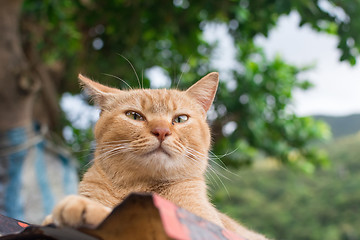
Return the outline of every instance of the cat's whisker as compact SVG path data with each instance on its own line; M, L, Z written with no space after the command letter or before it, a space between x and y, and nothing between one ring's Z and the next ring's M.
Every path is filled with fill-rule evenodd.
M101 73L104 75L115 78L123 82L128 88L132 90L133 88L124 80L119 77L117 77L117 76L105 73Z
M206 171L205 175L207 178L212 184L213 186L215 182L215 184L216 184L219 189L220 187L220 186L216 179L214 178L212 174L213 174L210 169L206 169Z
M144 84L143 79L144 73L144 69L142 69L142 78L141 76L142 89L144 89Z
M204 158L208 158L208 155L206 154L204 154L190 147L186 148L193 153Z
M210 162L216 165L222 169L223 170L237 177L241 177L238 174L234 173L228 169L218 156L213 153L210 151L208 151L212 153L212 155L216 158L214 158L207 156L208 158ZM203 154L199 152L194 149L190 148L195 153L199 155L206 156L206 155ZM223 166L217 162L218 161L220 161L223 165ZM227 155L233 154L232 153L237 150L232 151L230 154Z
M186 155L187 159L191 160L194 164L195 162L194 168L195 166L198 170L202 170L200 166L199 167L198 162L202 161L200 160L199 159L196 155L195 155L189 152L187 152Z
M88 152L92 150L92 148L89 149L88 147L87 149L77 150L72 150L72 152L77 153L81 153Z
M97 148L102 149L110 149L115 147L119 147L120 146L126 148L126 147L130 147L130 144L126 143L127 144L120 144L122 145L116 144L105 144L97 146Z
M199 170L200 168L201 167L197 165L198 163L198 158L194 155L191 153L186 153L186 158L190 160L195 163L195 168L196 166Z
M173 73L174 71L173 79L171 81L171 87L175 86L176 82L176 67L174 63L173 68Z
M205 174L205 175L207 179L211 184L210 186L215 187L219 189L223 187L219 182L220 181L216 179L213 175L217 175L214 173L209 169L208 168Z
M195 168L200 171L204 171L203 170L201 166L194 165L194 169ZM191 159L189 160L193 161L193 163L197 164L198 163L196 159L193 157L191 157L187 159ZM206 172L206 169L205 170Z
M194 166L199 170L201 171L202 169L199 165L198 167L198 162L201 162L202 160L201 158L200 160L198 156L191 153L188 153L187 158L194 162L195 164ZM214 179L215 183L219 186L216 180L213 176L210 176ZM207 168L206 167L205 172L207 172L210 170ZM217 175L217 174L213 169L214 174Z
M79 160L81 160L81 162L85 162L84 161L89 159L90 155L92 157L94 153L94 151L92 148L91 150L87 150L77 151L80 152L87 152L87 154L83 154L83 155L79 157ZM92 163L93 161L93 159L89 160L91 161L87 161L84 165L82 165L80 171L82 171L81 169L84 168L85 168L85 170L87 169L88 165Z
M106 146L114 146L112 147L121 146L127 146L132 142L130 141L124 141L120 140L118 141L111 141L102 143L97 145L97 147Z
M176 89L178 89L181 79L183 75L184 71L182 71L177 84L176 87ZM186 63L188 66L188 64L190 60L191 56L190 56L187 61Z
M224 178L228 180L230 180L229 178L222 174L218 172L215 168L210 165L208 165L208 170L210 170L210 176L212 176L212 177L215 181L219 188L219 186L217 182L211 174L211 172L215 174L216 178L220 181L221 184L224 188L227 193L228 196L230 197L229 193L225 185L219 176L219 175ZM194 157L198 156L196 155L195 155L190 151L193 150L194 152L198 152L197 151L191 148L188 148L190 154Z
M193 151L197 154L198 154L207 158L208 157L208 153L203 153L194 149L195 148L188 147L189 149Z
M222 158L230 155L236 152L239 148L238 146L237 148L236 148L230 152L229 153L225 153L225 154L218 156L220 155L217 155L210 150L209 149L209 153L213 155L213 156L217 156L216 157L221 159Z
M100 151L100 153L99 157L100 157L111 154L115 152L121 151L127 149L125 148L118 148L114 149L102 149L104 150Z
M179 144L177 144L179 145L175 144L173 145L172 146L172 151L176 154L180 154L185 151L183 150L185 149L183 145Z
M116 151L114 151L109 154L109 152L108 152L103 156L97 156L100 158L104 160L104 161L109 159L123 152L119 150Z
M89 166L93 164L95 159L93 159L91 160L83 166L83 169L86 170Z
M231 174L237 177L241 177L239 175L229 170L228 168L224 167L216 161L217 159L216 160L209 158L211 164L212 163L214 164L226 172Z
M99 151L101 148L101 151L108 150L110 150L117 147L121 147L125 148L130 146L129 145L125 146L122 146L111 144L107 145L104 145L98 146Z
M229 198L230 198L230 195L227 188L221 179L218 175L216 171L213 167L209 165L209 169L215 173L215 175L218 179L224 188Z
M118 144L120 145L111 145L100 147L101 149L108 150L112 150L123 149L132 148L128 145L124 145L120 144L122 145Z
M222 158L223 158L232 154L236 152L239 148L238 146L237 148L236 148L232 151L230 153L226 153L222 155L219 156L214 153L210 150L209 149L209 153L213 156L226 168L226 166L221 159Z
M110 155L113 153L106 152L104 153L96 156L97 160L98 159L106 160L110 158Z
M187 152L186 150L187 156L191 156L193 160L197 161L201 161L201 159L196 155L190 151L187 150Z
M132 142L132 145L135 145L133 146L141 144L146 144L150 142L151 140L148 138L142 138L135 140Z
M83 159L87 159L91 156L93 156L94 152L93 150L90 150L86 152L88 152L88 153L81 156L80 158Z
M140 80L136 71L133 65L126 57L121 54L118 54L127 61L131 67L134 72L138 82L139 86L139 88L143 88L141 86Z
M112 143L118 143L129 142L133 142L131 140L123 139L118 139L120 140L106 141L103 143L101 144Z
M172 154L178 155L182 155L184 151L183 149L178 149L174 148L172 152L174 153Z
M98 146L98 149L112 149L121 148L125 148L129 147L129 144L106 144L108 145L104 145Z
M110 154L104 158L103 159L104 161L110 159L115 156L121 153L122 152L118 151L116 152L112 152L114 153Z
M139 149L141 149L149 147L150 146L149 142L151 141L142 141L144 142L132 143L132 145L133 147Z
M227 180L231 181L231 179L223 174L224 173L218 172L220 171L213 166L211 165L207 165L214 170L215 172L216 170L217 175L218 175L226 179Z
M226 168L226 166L222 160L220 159L226 156L229 156L227 155L218 156L210 151L209 152L209 158L214 159L216 159L219 163L220 164L225 168Z
M131 142L133 143L131 144L135 144L147 142L151 141L151 137L141 137L143 136L139 137Z
M100 153L101 154L96 157L101 158L105 160L109 158L122 152L122 150L128 150L129 148L130 147L118 146L110 146L106 148L101 148L99 149ZM107 158L104 158L105 157Z

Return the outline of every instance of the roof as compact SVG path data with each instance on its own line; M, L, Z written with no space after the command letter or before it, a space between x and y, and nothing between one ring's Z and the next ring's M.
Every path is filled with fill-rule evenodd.
M108 240L139 239L143 240L150 239L163 240L161 239L202 240L246 240L239 236L184 209L177 206L173 203L155 194L146 194L132 193L121 204L114 208L110 214L100 225L95 228L80 228L76 229L70 228L60 228L52 225L46 226L39 226L33 225L0 215L0 240L29 239L36 239L77 240L81 239L86 240L90 240L103 239Z

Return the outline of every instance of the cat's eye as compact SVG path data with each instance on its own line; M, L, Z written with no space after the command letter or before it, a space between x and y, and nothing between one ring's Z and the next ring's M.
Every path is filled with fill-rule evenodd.
M180 116L176 116L173 121L173 123L181 123L185 122L190 118L186 115L178 115Z
M145 121L145 118L140 114L134 111L127 111L125 114L128 118L139 121Z

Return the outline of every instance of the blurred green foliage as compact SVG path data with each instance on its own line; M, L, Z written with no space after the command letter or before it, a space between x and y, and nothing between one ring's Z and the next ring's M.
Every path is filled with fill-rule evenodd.
M360 155L359 145L360 141L360 134L338 139L323 147L329 154L332 167L326 170L319 170L311 175L306 175L276 167L272 169L268 167L241 171L238 177L224 173L234 181L224 181L227 188L227 192L221 185L212 184L214 201L216 206L233 217L240 220L246 225L253 228L262 233L266 234L272 239L308 239L317 240L360 239L360 219L358 215L360 208L360 191L359 187Z
M169 76L174 76L174 81L182 76L180 87L187 87L209 71L218 70L208 61L215 46L204 41L202 32L207 23L221 23L226 25L235 43L239 67L233 70L232 76L221 77L220 89L214 106L215 118L211 120L215 141L214 152L219 154L236 149L236 153L223 159L227 165L238 166L250 164L255 156L262 154L272 156L284 163L308 172L314 171L315 167L326 165L327 161L323 152L318 150L312 143L329 137L329 131L323 123L309 118L298 117L289 109L292 99L292 94L295 89L308 89L311 85L310 81L301 80L298 75L307 69L293 66L278 57L268 60L260 48L254 45L254 37L258 35L266 35L276 24L279 17L294 11L298 12L301 18L301 25L308 24L315 30L337 35L339 39L340 58L354 65L360 49L359 13L360 5L359 1L312 0L296 1L278 0L274 1L256 0L197 1L179 0L169 1L111 0L105 1L83 0L25 0L22 18L24 36L30 36L25 40L31 43L50 66L59 62L64 66L61 75L60 95L65 92L78 93L79 89L76 79L77 72L81 72L102 82L106 79L110 85L119 85L119 82L104 76L103 73L119 76L133 86L137 86L135 75L127 62L117 54L125 55L134 64L139 73L154 66L161 66ZM78 134L74 131L77 143L90 141L88 134ZM230 123L235 127L231 133L224 133L223 128ZM144 87L150 86L149 79L144 76ZM235 81L235 89L228 88L227 83Z

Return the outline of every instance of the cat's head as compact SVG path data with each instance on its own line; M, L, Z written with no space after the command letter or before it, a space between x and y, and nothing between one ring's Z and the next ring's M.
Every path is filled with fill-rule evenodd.
M185 91L181 91L174 89L149 89L121 90L105 86L80 75L79 79L81 84L101 110L100 118L95 126L95 137L97 144L95 160L111 178L116 178L120 174L130 174L138 176L139 178L166 179L189 178L203 175L207 165L207 157L211 140L210 131L206 119L206 114L212 104L218 85L218 73L210 73L204 77Z

